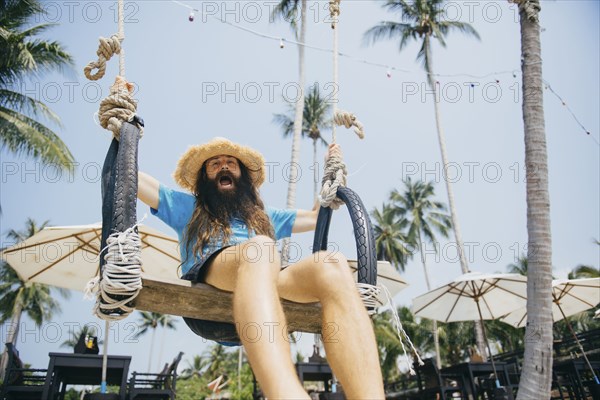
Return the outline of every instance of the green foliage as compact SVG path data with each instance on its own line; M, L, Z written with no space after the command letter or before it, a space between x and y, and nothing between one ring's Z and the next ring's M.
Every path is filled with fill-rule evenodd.
M402 22L390 21L383 21L368 30L363 37L363 43L368 44L373 44L384 39L399 39L398 50L402 51L411 40L421 41L421 47L416 59L421 62L428 73L428 81L433 84L431 52L431 39L436 39L441 46L446 47L445 37L453 30L479 39L479 35L473 27L467 23L449 19L446 14L445 0L421 0L417 1L395 0L388 0L381 6L393 13L398 13Z
M238 388L238 376L237 369L230 375L230 382L228 386L228 389L231 394L231 400L252 400L253 396L253 381L254 377L251 369L249 364L247 363L243 365L241 373L241 388Z
M328 130L332 128L332 122L328 117L331 107L329 99L321 95L318 83L314 83L308 90L305 99L301 135L311 139L316 143L317 142L327 145L321 134L321 130ZM288 112L285 114L275 114L272 121L277 124L282 128L284 137L293 137L294 123L295 103L288 102Z
M8 263L0 261L0 323L3 323L12 318L16 321L20 320L21 313L26 313L39 327L44 320L49 320L55 312L60 312L60 307L58 301L51 293L51 289L46 285L35 283L31 283L25 284L14 270ZM47 220L39 226L33 219L29 218L26 222L24 230L17 230L11 229L6 235L9 240L16 242L20 242L36 234L49 224ZM64 297L68 298L71 293L63 289L55 289Z
M415 244L405 235L408 222L405 218L399 216L395 208L389 204L383 203L381 210L375 208L371 213L373 220L373 227L374 231L376 252L378 260L382 260L387 261L399 271L404 271L407 262L413 255L409 248Z
M176 388L177 390L177 400L195 400L204 398L209 396L212 392L206 387L209 381L206 377L202 376L195 376L195 375L187 379L178 379Z
M40 116L59 125L60 120L44 103L19 91L19 85L27 80L40 78L44 73L63 70L73 65L72 58L59 42L40 39L39 35L49 28L53 24L39 24L31 27L29 23L39 18L46 11L38 0L25 0L21 1L9 0L0 2L0 147L17 154L23 154L68 170L74 170L74 159L67 147L55 132L37 120Z

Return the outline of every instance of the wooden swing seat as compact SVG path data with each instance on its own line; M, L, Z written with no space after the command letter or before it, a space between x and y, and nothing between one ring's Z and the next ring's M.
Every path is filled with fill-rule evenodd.
M233 293L217 289L212 286L180 279L165 280L142 275L143 288L135 299L135 306L138 310L161 313L212 321L233 323ZM290 332L298 331L312 333L321 333L321 303L309 303L305 304L282 300L282 304Z

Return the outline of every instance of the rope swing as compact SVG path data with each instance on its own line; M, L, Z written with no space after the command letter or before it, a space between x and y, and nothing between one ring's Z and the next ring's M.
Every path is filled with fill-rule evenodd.
M383 291L391 308L392 316L397 335L403 351L406 364L411 375L415 373L407 353L407 348L414 354L418 363L423 366L423 362L408 335L403 328L394 303L388 289L383 285L374 285L366 283L357 283L357 289L365 307L370 315L375 314L378 308L384 304L378 299L379 294ZM337 154L333 154L327 160L322 181L322 188L319 198L322 207L329 207L335 210L345 202L337 194L339 188L346 187L347 177L347 168L341 157ZM352 127L359 139L364 139L364 126L353 113L337 109L338 99L338 90L333 92L333 114L332 143L336 143L336 126L343 126L348 129ZM339 87L338 83L339 77L338 73L339 41L338 28L341 0L329 0L329 6L330 16L332 21L333 39L333 75L334 87Z
M142 288L142 281L141 277L142 267L141 252L142 246L136 223L128 228L122 202L114 201L113 197L130 195L132 193L114 193L121 189L103 187L103 204L108 200L111 204L109 215L103 215L103 226L111 226L106 237L106 244L100 253L102 258L100 275L91 280L86 287L86 296L96 295L96 303L93 311L96 316L107 321L121 320L135 310L132 304ZM118 0L118 26L119 32L108 39L99 37L98 59L89 63L84 69L85 76L90 80L95 81L100 79L105 75L107 62L115 54L119 54L119 73L110 89L109 95L101 101L98 114L101 126L113 133L113 142L119 141L123 122L134 122L142 136L141 122L136 118L137 103L132 95L134 86L125 80L124 51L121 42L125 39L124 28L123 0ZM118 169L118 143L112 143L105 165L114 175L127 173ZM135 207L130 213L135 219ZM132 177L137 185L137 177ZM92 73L96 68L98 72ZM114 207L111 203L117 203Z
M325 207L329 207L336 210L345 203L337 196L338 187L345 187L347 182L347 168L342 158L336 154L328 158L326 163L322 180L322 187L319 198L321 206ZM348 128L354 127L354 131L360 139L364 139L364 127L358 120L355 115L349 112L343 111L337 109L338 99L338 91L334 90L332 99L333 112L332 143L336 143L336 126L344 126ZM339 76L338 75L338 40L338 31L337 26L340 13L340 0L330 0L329 5L330 16L332 21L333 36L334 40L333 47L333 75L334 87L338 87Z

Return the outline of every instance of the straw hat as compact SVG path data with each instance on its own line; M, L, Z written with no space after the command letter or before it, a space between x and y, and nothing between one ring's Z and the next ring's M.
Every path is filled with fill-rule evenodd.
M201 145L190 146L179 160L175 171L173 177L176 183L191 192L194 192L198 173L206 160L219 155L228 155L237 158L248 170L251 180L257 188L265 181L265 161L262 155L257 151L249 147L234 143L224 138L216 137L209 142Z

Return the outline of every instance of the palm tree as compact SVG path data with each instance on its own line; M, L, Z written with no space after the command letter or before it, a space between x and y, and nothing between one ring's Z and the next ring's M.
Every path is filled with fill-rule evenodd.
M183 379L188 379L194 376L201 377L204 371L208 364L208 360L204 357L200 355L194 355L192 362L188 361L187 363L187 367L183 369L182 374L181 373Z
M368 30L364 35L364 42L369 45L384 39L400 39L398 50L402 51L411 40L421 41L421 46L416 59L422 63L427 75L427 81L432 91L436 125L443 167L452 224L457 246L462 273L470 272L465 254L451 182L447 179L449 162L445 142L445 137L441 123L437 88L434 75L431 47L434 38L442 47L446 47L445 37L452 31L458 31L462 33L479 39L479 35L469 23L451 20L447 20L445 13L444 0L415 0L411 2L404 0L387 0L383 7L392 12L400 13L402 22L390 21L384 21ZM476 322L476 338L480 353L485 355L485 346L481 324Z
M432 182L425 183L421 181L417 181L413 183L409 176L404 182L405 187L404 194L395 190L390 194L390 199L396 208L398 213L406 218L409 224L407 237L417 245L423 266L427 290L431 290L431 287L424 249L425 240L431 243L437 243L436 232L443 237L448 237L448 231L452 225L450 217L443 212L446 208L443 203L432 200L435 194ZM433 333L436 355L437 366L441 368L441 359L437 324L434 320L433 325ZM437 252L437 246L434 246Z
M518 258L516 263L512 263L507 266L507 271L510 273L518 274L522 275L527 276L528 270L528 260L526 255L522 255Z
M518 0L520 14L523 109L526 173L528 178L526 182L528 248L527 323L525 337L536 339L525 341L523 366L518 393L518 399L549 397L551 385L553 331L552 333L552 264L550 206L548 183L547 155L543 105L543 88L539 17L540 5L539 0Z
M408 238L404 232L408 224L406 219L397 215L395 208L388 204L383 203L381 210L375 208L371 213L374 222L373 226L375 238L376 251L378 260L387 261L391 263L398 271L404 271L406 263L413 255L409 247L415 246Z
M393 325L391 313L389 311L375 315L373 321L375 334L380 357L379 357L384 380L386 384L398 379L400 373L398 366L398 359L403 357L404 350L403 350L398 337L396 329ZM397 309L403 328L411 340L417 350L421 355L426 353L432 349L431 332L431 326L428 320L417 320L409 307L402 306Z
M282 18L289 21L297 39L301 44L298 45L299 81L299 86L303 89L305 86L305 75L304 46L306 31L306 12L307 4L306 0L281 0L271 13L274 19ZM287 204L287 208L295 208L296 190L296 178L298 175L297 166L299 165L300 143L304 105L305 100L303 90L300 90L300 95L296 102L295 107L294 130L292 144L290 178L288 183ZM298 27L296 21L298 13L300 11L300 26ZM285 251L283 257L288 257Z
M208 379L212 379L221 375L227 375L227 372L232 370L231 367L235 365L235 360L232 359L227 352L225 346L219 344L215 344L204 352L204 356L208 365L207 369L205 371L205 375L207 373Z
M310 138L313 142L313 164L315 176L314 183L314 198L316 202L318 190L317 150L317 143L321 143L327 146L327 141L322 137L321 132L324 129L331 129L333 123L328 117L331 107L326 98L322 97L319 88L318 83L316 83L307 90L307 95L305 99L301 132L301 136ZM283 130L283 137L293 136L294 132L294 121L292 117L296 105L288 104L289 110L288 114L274 114L273 121L281 126Z
M474 338L474 322L470 321L461 321L463 322L442 323L438 324L438 331L440 340L441 356L444 364L449 365L454 365L466 360L469 355L468 350L472 345Z
M172 316L168 315L163 315L159 322L160 326L162 329L162 339L161 339L159 355L157 363L157 369L159 369L161 361L163 358L163 354L164 344L166 340L165 336L168 329L176 330L176 320Z
M60 307L58 301L52 294L49 286L37 283L26 283L22 280L8 263L1 261L0 266L0 324L4 323L10 319L10 327L6 341L16 345L21 317L24 312L39 327L45 321L51 318L54 313L60 312ZM30 218L26 222L25 229L18 231L13 229L8 232L7 237L11 242L20 242L32 236L43 229L50 221L46 221L40 225L36 224L34 220ZM0 364L0 374L3 379L7 358L7 354L4 350ZM57 290L64 297L68 297L70 292L64 289Z
M600 270L594 267L585 265L579 265L573 269L568 275L568 279L577 279L592 278L596 278L600 277Z
M72 170L74 166L74 159L67 147L54 131L38 121L38 117L44 117L50 121L59 124L61 120L43 102L19 92L19 84L31 78L38 78L44 73L62 70L73 65L73 59L59 42L42 40L37 37L52 25L44 23L29 27L29 22L40 17L45 11L38 0L27 0L25 1L0 1L0 139L1 147L5 147L13 153L31 156L48 164L54 164L63 169Z
M150 330L152 330L151 341L151 345L149 355L148 371L151 372L151 364L153 352L154 345L154 341L156 330L159 326L166 326L170 328L174 328L174 325L170 316L164 314L153 312L140 311L140 318L138 322L138 326L140 329L133 338L137 338L136 339L147 333Z

